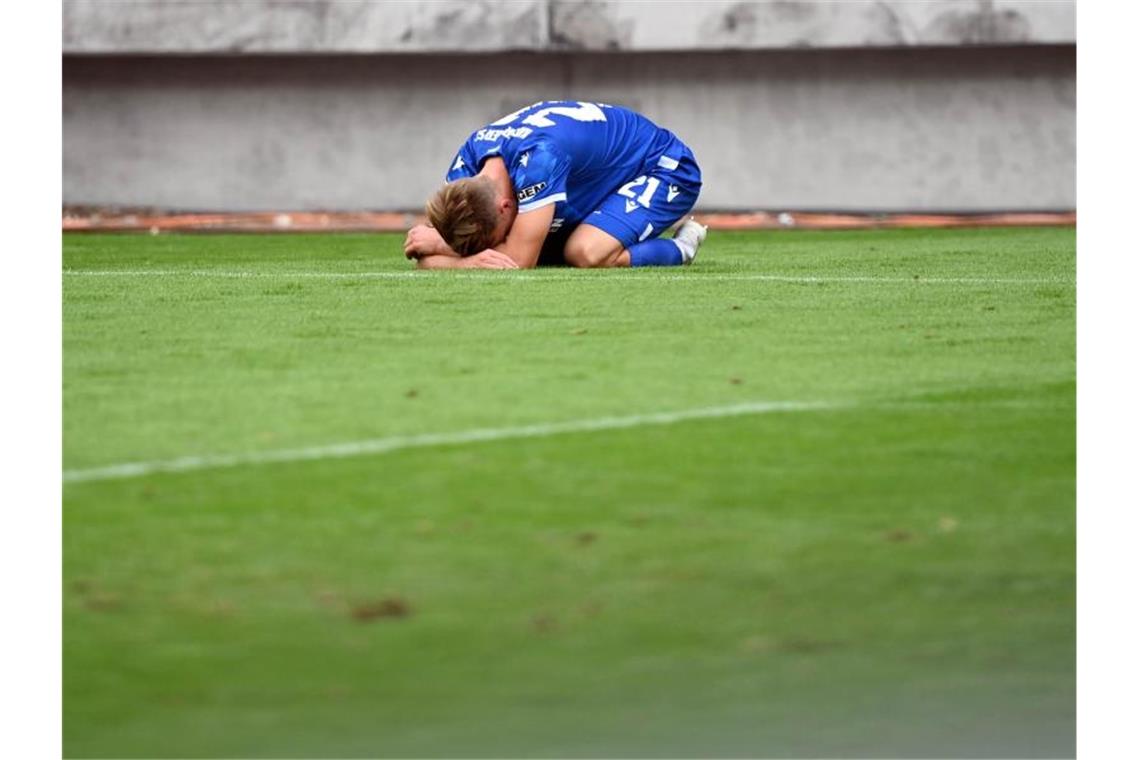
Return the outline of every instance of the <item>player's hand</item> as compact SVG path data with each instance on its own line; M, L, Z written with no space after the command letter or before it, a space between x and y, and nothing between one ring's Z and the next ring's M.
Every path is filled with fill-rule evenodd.
M489 249L479 253L460 259L459 267L464 268L497 269L519 269L518 264L507 255L493 249Z
M404 245L405 256L409 259L417 259L422 256L437 255L455 255L443 240L437 230L426 225L416 225L407 234Z

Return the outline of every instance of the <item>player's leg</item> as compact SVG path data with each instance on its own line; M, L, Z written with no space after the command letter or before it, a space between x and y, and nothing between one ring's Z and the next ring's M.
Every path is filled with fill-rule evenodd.
M563 254L566 261L571 266L583 268L630 267L629 254L624 243L607 231L589 224L582 223L574 230L566 241Z
M700 172L690 151L680 146L680 160L664 159L652 173L634 178L606 200L585 219L566 241L565 258L570 265L584 267L627 266L673 266L691 263L706 234L706 229L693 220L684 223L673 238L660 238L661 234L677 223L695 204L701 186Z
M672 238L655 238L636 243L628 247L608 232L590 224L582 224L572 233L565 246L563 255L566 263L574 267L589 268L644 266L672 266L691 263L705 237L707 228L691 219L683 224Z
M572 232L565 245L564 256L568 264L578 267L674 266L684 263L684 255L680 247L671 240L657 237L677 219L662 219L662 209L651 209L616 193L604 201Z
M640 231L638 242L628 247L632 266L650 266L691 264L707 234L707 228L690 217L676 231L671 239L658 237L666 230L672 228L689 214L696 202L702 185L701 172L692 151L678 139L659 158L651 172L622 187L618 193L627 199L623 209L629 213L631 201L644 208L647 226ZM677 251L681 254L678 262Z

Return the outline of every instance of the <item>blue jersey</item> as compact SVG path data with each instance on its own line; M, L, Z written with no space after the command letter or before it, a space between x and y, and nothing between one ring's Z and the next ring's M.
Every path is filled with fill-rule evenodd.
M661 128L642 115L622 107L578 101L543 101L516 111L474 132L456 154L446 178L448 182L476 175L487 158L497 156L504 160L522 213L557 203L551 230L567 232L602 205L606 198L623 189L632 200L640 190L622 187L660 167L675 169L682 156L692 154L670 131Z

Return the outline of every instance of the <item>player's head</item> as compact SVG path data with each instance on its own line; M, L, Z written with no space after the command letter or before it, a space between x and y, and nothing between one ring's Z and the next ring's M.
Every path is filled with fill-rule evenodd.
M475 254L504 242L517 212L517 204L515 198L497 193L495 184L489 177L477 176L458 180L443 186L427 203L426 212L430 223L439 233L452 250L464 256Z

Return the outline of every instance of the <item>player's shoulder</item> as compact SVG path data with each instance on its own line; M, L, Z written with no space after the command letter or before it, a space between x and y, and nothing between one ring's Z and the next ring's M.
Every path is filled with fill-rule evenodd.
M564 154L549 140L538 140L526 145L520 145L518 150L513 156L506 159L508 172L520 202L526 202L542 194L544 190L564 180L569 168L568 162Z
M540 172L545 169L550 169L565 161L567 157L565 149L556 141L546 136L537 136L537 137L520 142L513 152L514 163L519 169L534 172Z

